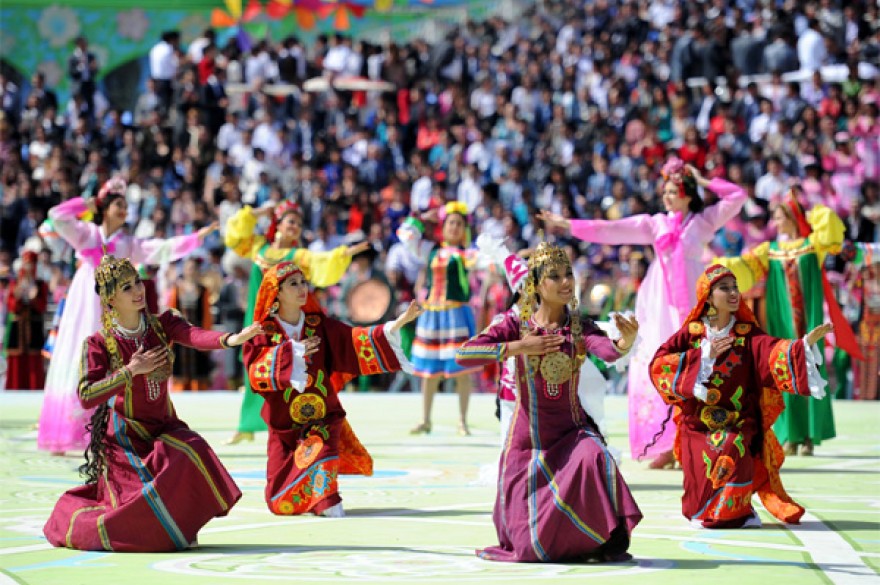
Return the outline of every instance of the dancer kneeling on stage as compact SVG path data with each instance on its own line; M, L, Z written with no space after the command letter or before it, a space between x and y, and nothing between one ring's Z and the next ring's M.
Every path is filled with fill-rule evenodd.
M397 320L375 327L352 327L326 316L308 290L308 284L301 270L293 262L283 262L265 272L257 297L253 322L261 323L264 331L245 345L243 353L245 366L254 391L265 398L262 415L269 428L266 501L273 514L290 515L313 513L329 517L343 517L344 513L337 485L337 474L372 475L372 459L349 425L338 395L345 382L355 376L393 372L410 366L400 344L400 328L418 317L422 310L415 301Z
M456 360L463 365L472 366L515 357L516 405L500 462L498 489L493 517L500 544L477 552L484 559L509 562L622 561L629 560L630 533L643 517L595 423L580 404L577 393L580 368L589 351L606 361L614 361L629 351L638 333L637 320L618 316L615 320L622 337L613 341L590 320L582 320L574 293L575 285L570 259L562 249L542 242L529 259L527 278L519 304L519 316L511 311L459 348Z
M168 392L168 379L172 370L173 342L206 351L240 345L261 331L256 324L236 334L220 333L199 329L168 310L157 317L147 311L145 286L130 261L105 255L95 271L96 289L102 304L102 328L83 343L78 396L84 408L97 407L88 426L91 436L85 464L80 468L87 484L67 491L58 501L43 531L51 544L76 549L127 552L159 552L185 549L194 543L198 532L211 518L226 515L242 494L207 442L177 417Z
M782 522L797 523L805 511L784 490L778 473L785 455L771 427L784 407L783 392L823 398L825 383L816 367L822 358L813 346L832 330L831 324L819 325L800 340L778 339L760 329L752 312L743 302L734 274L722 265L716 264L709 267L697 282L697 303L678 332L659 348L650 366L652 382L672 412L673 405L681 409L674 418L677 428L674 452L684 471L683 515L696 525L707 528L759 527L761 522L751 503L753 494L757 493L768 511Z

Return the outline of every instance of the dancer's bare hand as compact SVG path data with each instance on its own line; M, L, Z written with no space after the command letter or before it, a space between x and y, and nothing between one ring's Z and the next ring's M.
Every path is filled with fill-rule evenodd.
M711 341L711 347L709 357L714 359L725 352L731 349L736 338L732 336L722 338L718 338Z
M570 231L572 222L561 215L547 211L542 211L537 214L537 218L545 223L548 228L557 228Z
M830 323L825 323L819 326L818 326L808 333L805 340L808 345L813 345L832 332L834 326Z
M545 355L552 352L559 351L565 339L564 336L556 334L546 335L537 335L535 329L530 329L526 335L520 340L509 345L509 350L514 349L514 355Z
M369 241L364 241L357 244L351 246L346 249L346 256L352 257L360 253L365 251L370 248L371 244Z
M141 348L136 351L126 366L133 377L136 375L148 374L153 371L164 365L167 360L167 352L164 347L160 346L147 350Z
M306 338L302 343L305 347L305 351L304 356L309 356L317 352L320 346L321 338L316 336Z
M639 327L638 322L634 314L630 319L616 312L613 317L614 322L621 335L621 336L616 342L620 351L626 351L630 349L635 341Z
M215 221L209 225L202 228L198 230L197 235L200 241L202 241L209 235L219 229L219 224Z
M404 314L403 314L395 321L394 330L399 329L405 325L417 319L424 311L424 309L420 303L414 300L408 306Z
M253 323L236 334L230 335L227 339L227 345L233 347L241 345L247 341L260 334L264 333L262 323Z

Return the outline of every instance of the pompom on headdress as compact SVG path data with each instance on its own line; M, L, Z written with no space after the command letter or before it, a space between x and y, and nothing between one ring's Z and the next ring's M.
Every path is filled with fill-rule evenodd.
M678 188L680 198L691 197L698 197L696 179L686 167L683 161L679 157L671 156L665 163L661 170L661 175L664 180L673 182Z

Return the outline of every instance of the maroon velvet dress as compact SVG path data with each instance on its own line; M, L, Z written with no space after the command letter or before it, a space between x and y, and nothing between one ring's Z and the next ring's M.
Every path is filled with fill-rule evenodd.
M614 560L623 557L629 545L631 532L641 519L642 515L629 489L595 427L590 423L577 395L578 372L567 382L555 386L547 383L538 367L530 365L528 356L516 356L517 403L500 461L498 489L493 518L500 544L476 552L483 559L512 562L541 562L582 561L592 557ZM504 343L520 340L520 318L509 313L466 343L458 352L457 361L470 367L500 360ZM621 357L612 341L590 321L583 321L583 335L587 351L606 361L613 361ZM559 333L567 338L560 350L570 356L573 352L571 329L565 326ZM548 331L538 328L538 334L546 335Z
M207 442L178 418L169 396L167 380L149 385L144 375L131 378L125 370L113 370L103 334L99 332L89 336L83 346L78 394L83 407L91 408L108 401L111 407L105 438L106 466L97 483L84 485L67 491L57 503L44 528L44 533L52 545L77 549L134 552L158 552L185 549L195 540L198 530L212 518L225 515L241 496L241 492ZM167 341L205 350L220 349L223 334L197 328L169 311L157 317ZM128 362L137 349L136 340L115 336L123 363ZM155 330L149 325L142 339L146 349L160 345L161 341Z
M682 512L686 518L699 521L707 528L740 528L753 513L752 496L757 492L766 509L783 522L796 523L805 511L787 495L779 475L784 453L772 429L772 425L784 408L782 392L810 396L806 349L803 340L784 340L768 335L753 323L736 321L729 332L735 339L733 347L715 359L705 385L707 392L704 400L695 396L694 390L699 379L702 360L701 342L706 338L706 325L698 320L686 324L659 349L651 363L650 376L664 402L680 407L674 419L677 426L675 453L683 468Z
M345 380L355 376L395 372L402 367L383 325L372 327L352 327L319 313L304 313L301 339L317 336L322 340L317 351L303 360L298 369L291 340L280 323L272 316L262 322L265 333L257 336L245 343L243 351L244 361L253 391L266 398L261 413L269 428L267 475L265 499L271 512L278 515L316 514L341 502L337 480L338 474L372 475L373 460L353 431L337 394ZM298 376L305 379L303 392L294 389L291 379Z

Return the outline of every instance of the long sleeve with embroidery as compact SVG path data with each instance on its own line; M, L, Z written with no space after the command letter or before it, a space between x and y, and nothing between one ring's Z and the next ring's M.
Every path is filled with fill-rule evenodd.
M333 250L325 252L312 252L305 248L297 248L292 259L303 272L307 280L314 286L321 288L332 286L338 283L351 263L351 258L347 253L347 246L339 246ZM237 255L254 260L267 243L265 237L255 233L257 218L250 206L244 206L227 221L224 241L226 246L232 249Z
M80 379L78 387L78 396L83 408L92 408L105 401L110 397L126 390L132 382L132 376L126 368L115 370L111 369L110 359L105 346L96 336L91 336L83 343L80 367Z
M684 401L695 397L694 391L700 376L702 357L702 350L699 343L692 341L691 335L686 329L682 329L661 345L655 354L649 366L651 381L664 402L671 405L679 404Z

